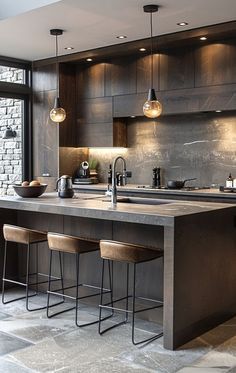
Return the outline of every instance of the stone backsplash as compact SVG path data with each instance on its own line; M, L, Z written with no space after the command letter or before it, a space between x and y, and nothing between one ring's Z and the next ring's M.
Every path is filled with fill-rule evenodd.
M107 181L107 171L112 160L119 154L125 157L127 164L127 169L132 170L132 178L128 182L138 184L150 184L152 179L152 168L157 166L161 168L162 184L165 185L167 180L174 179L197 178L193 185L204 186L214 184L224 184L225 180L228 176L230 171L236 179L236 118L235 113L231 112L225 113L203 113L187 115L163 116L156 120L149 120L142 118L130 118L127 125L128 147L124 149L114 149L90 148L90 158L96 158L99 162L98 170L101 183Z

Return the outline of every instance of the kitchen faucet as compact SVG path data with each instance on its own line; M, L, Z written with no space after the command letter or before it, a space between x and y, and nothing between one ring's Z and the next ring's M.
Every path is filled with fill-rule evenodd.
M115 206L117 203L117 193L116 176L116 167L118 159L123 161L123 168L122 175L124 182L125 185L126 183L126 176L127 178L126 169L126 163L125 159L121 156L117 156L114 160L112 166L112 189L111 200L112 206Z

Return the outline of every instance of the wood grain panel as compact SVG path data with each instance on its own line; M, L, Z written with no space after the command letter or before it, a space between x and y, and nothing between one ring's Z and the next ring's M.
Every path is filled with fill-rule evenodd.
M161 53L160 60L160 90L167 90L189 88L194 87L194 62L193 53L190 48L190 50L181 49L177 49Z
M112 98L110 97L104 97L106 98L88 99L84 100L80 102L78 106L77 117L79 118L83 118L83 120L87 123L96 123L111 122L112 120Z
M235 42L230 41L222 43L217 43L209 45L203 46L195 51L195 87L206 86L223 84L236 83L236 66L235 62L236 58L236 46Z
M93 123L79 122L78 127L78 146L83 147L112 147L113 145L113 122L103 123Z
M60 82L59 80L60 88L60 99L62 107L66 110L66 117L65 121L59 124L59 142L60 146L68 147L70 146L72 147L77 146L77 140L76 117L76 93L75 89L76 81L75 76L76 78L76 69L74 65L70 65L62 64L60 67Z
M135 58L129 58L115 59L106 64L105 73L105 96L111 96L125 94L131 94L136 92L136 62Z
M53 108L56 91L46 91L44 92L36 93L34 96L33 109L33 173L35 177L40 176L45 173L51 176L58 177L58 161L59 139L59 129L58 125L50 120L49 115L50 108Z
M147 55L137 59L137 93L146 92L148 92L148 89L151 88L151 59L149 55L147 57ZM155 90L159 91L159 57L161 57L157 54L153 54L153 83Z
M42 66L34 68L32 77L32 81L33 91L44 91L56 89L56 67L55 63L44 66Z
M88 98L103 97L104 97L105 89L104 83L105 75L105 64L103 63L99 63L101 64L98 64L87 67L83 66L81 69L78 65L77 70L77 91L78 97Z

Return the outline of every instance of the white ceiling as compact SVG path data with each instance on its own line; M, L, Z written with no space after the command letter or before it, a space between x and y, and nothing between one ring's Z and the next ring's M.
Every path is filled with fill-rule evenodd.
M236 20L236 0L150 0L33 0L0 0L0 55L31 60L35 60L55 56L55 38L48 33L51 28L60 28L66 31L59 38L59 54L67 54L120 43L125 41L116 38L117 35L127 35L126 42L148 37L150 32L149 15L143 12L143 5L152 3L160 5L159 12L153 15L153 35L165 34L194 28L202 26ZM189 25L181 28L175 24L181 21L187 21ZM74 46L74 51L65 51L66 46Z

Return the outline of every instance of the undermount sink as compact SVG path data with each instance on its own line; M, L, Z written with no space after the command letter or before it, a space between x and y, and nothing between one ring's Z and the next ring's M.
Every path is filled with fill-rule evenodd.
M117 203L126 203L133 204L152 205L159 205L172 203L174 201L169 200L159 199L146 198L132 197L118 197L117 199ZM103 199L104 202L111 202L110 199Z

